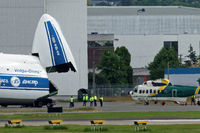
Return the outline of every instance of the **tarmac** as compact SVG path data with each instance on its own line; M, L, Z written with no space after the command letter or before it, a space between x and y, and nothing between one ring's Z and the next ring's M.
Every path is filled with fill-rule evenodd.
M104 103L103 107L99 107L101 106L94 107L101 112L125 112L123 113L130 112L180 112L195 111L200 111L200 106L196 105L189 105L185 106L176 104L171 104L163 106L156 104L145 105L141 104L136 104L133 102L104 102ZM180 124L200 124L200 120L199 118L195 119L180 119L182 118L176 119L169 119L161 118L159 119L120 119L116 120L108 119L104 119L105 121L104 125L134 125L134 121L141 120L147 120L149 121L148 125L153 125ZM68 124L75 125L90 125L90 121L89 119L81 120L72 120L64 119L62 123L63 124L70 125ZM27 125L35 126L44 125L48 125L48 120L23 120L23 124L29 126ZM9 106L6 108L1 107L0 109L2 110L6 109L7 110L12 110L21 109L19 110L27 109L31 111L32 110L37 109L39 108L19 108L19 106ZM69 103L67 102L60 102L55 106L58 107L69 108ZM43 113L47 113L45 112L28 112L24 113L0 113L0 115L13 114L26 114ZM83 107L81 102L75 102L75 108L78 108ZM0 120L0 126L4 126L7 121L3 120ZM46 107L41 108L45 110L46 110ZM87 103L87 107L89 107L89 103ZM62 119L62 118L57 117L57 118Z

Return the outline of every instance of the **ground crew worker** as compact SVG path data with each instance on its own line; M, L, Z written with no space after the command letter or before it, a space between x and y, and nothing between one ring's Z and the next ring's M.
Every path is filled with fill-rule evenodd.
M191 106L193 102L195 106L196 105L195 101L195 97L194 94L191 98Z
M74 100L73 96L71 96L70 101L70 108L73 108L74 106Z
M95 94L94 99L94 105L96 108L97 104L97 96Z
M103 97L101 95L99 99L100 103L101 108L103 105Z
M83 106L86 106L86 95L84 93L83 98Z
M92 95L90 98L90 105L92 108L93 104L94 99Z
M86 106L88 99L88 95L86 94L85 102L85 106Z

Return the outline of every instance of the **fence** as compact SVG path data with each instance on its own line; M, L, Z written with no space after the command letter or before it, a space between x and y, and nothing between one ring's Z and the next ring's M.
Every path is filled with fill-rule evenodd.
M132 91L134 87L135 86L130 85L132 86L129 85L125 86L116 85L113 85L109 86L96 86L96 88L94 89L90 87L89 88L88 90L90 94L96 94L98 96L128 96L130 91Z

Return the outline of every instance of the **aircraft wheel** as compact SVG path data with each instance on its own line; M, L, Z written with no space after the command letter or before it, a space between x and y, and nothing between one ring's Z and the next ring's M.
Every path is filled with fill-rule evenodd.
M36 105L36 107L42 107L43 105L43 104L40 100Z
M1 106L6 108L8 106L6 105L1 105Z

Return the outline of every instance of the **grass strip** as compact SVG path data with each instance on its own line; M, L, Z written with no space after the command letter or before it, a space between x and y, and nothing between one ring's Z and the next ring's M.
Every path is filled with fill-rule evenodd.
M0 132L3 133L52 133L50 132L59 133L86 133L84 132L92 133L99 132L98 129L95 131L89 126L81 125L80 126L74 125L64 125L53 128L52 128L48 126L25 126L22 128L10 128L0 127ZM195 124L193 125L148 125L148 127L146 131L138 131L141 133L182 133L186 133L190 132L194 133L198 133L200 132L200 128L199 125L195 125ZM103 128L104 130L100 132L111 133L128 133L135 132L134 130L134 126L132 125L105 125Z
M54 118L57 119L78 119L76 120L85 119L133 119L142 118L146 119L155 118L200 118L200 112L196 112L192 111L193 112L114 112L104 113L100 112L94 113L63 113L57 114L53 113L47 114L49 113L37 114L6 114L0 115L0 120L20 119L24 120L28 119L33 120L46 120Z
M31 108L27 109L23 108L19 108L17 109L4 109L0 110L0 113L21 113L36 112L47 112L47 108ZM81 108L65 108L64 107L63 112L100 112L100 111L94 108L88 107L85 107Z

